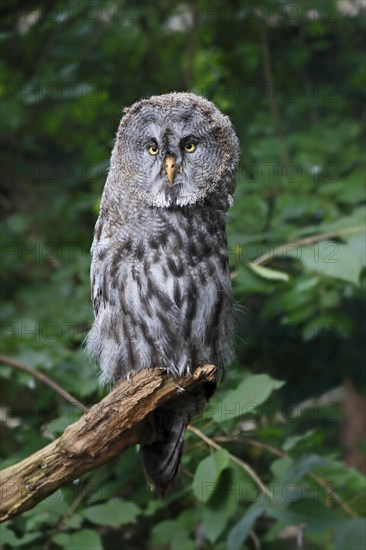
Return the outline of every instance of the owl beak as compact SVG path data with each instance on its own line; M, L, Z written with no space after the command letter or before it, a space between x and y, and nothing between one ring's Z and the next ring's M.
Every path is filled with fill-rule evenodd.
M172 185L174 180L175 174L177 169L176 160L173 155L167 155L165 159L164 165L168 176L170 186L171 185Z

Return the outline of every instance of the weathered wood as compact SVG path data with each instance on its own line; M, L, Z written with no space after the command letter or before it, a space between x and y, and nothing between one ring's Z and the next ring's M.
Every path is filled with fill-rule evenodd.
M179 378L167 377L163 370L159 369L146 370L134 375L129 382L124 380L117 384L105 398L95 405L76 422L66 428L62 436L47 446L18 463L6 469L1 473L0 484L0 521L4 521L33 507L62 486L83 474L96 468L110 461L129 447L137 443L155 441L160 435L156 433L151 433L152 429L149 422L149 434L144 420L148 414L183 390L205 382L214 382L216 377L216 367L208 364L196 369L192 375Z

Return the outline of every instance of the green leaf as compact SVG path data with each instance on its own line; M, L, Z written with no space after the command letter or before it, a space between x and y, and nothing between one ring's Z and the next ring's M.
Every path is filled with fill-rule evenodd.
M76 513L74 512L71 516L66 518L63 520L63 524L69 528L70 529L79 529L83 521L83 517L82 517L81 513Z
M188 508L190 509L185 509L179 516L177 519L179 525L189 531L194 523L196 518L195 515L195 510L192 508Z
M173 532L173 536L171 540L170 547L171 550L196 550L197 547L195 543L189 536L189 532L183 529L178 532Z
M202 523L205 535L211 543L215 543L225 528L229 520L235 512L239 501L242 496L240 491L248 480L246 474L231 462L230 467L225 469L220 477L219 481L213 494L202 510Z
M249 266L256 274L265 279L272 280L285 281L285 282L289 281L289 275L283 272L275 270L253 263L248 263Z
M225 397L219 405L213 416L213 420L219 423L234 419L253 411L269 397L273 391L282 387L284 382L273 379L267 374L250 375L240 384L238 388L227 393Z
M190 538L190 533L194 525L193 510L186 510L175 520L169 520L163 521L154 526L151 533L151 542L152 546L161 546L170 544L170 549L174 548L178 550L182 549L189 550L194 550L195 546L194 542Z
M228 550L240 550L242 546L249 534L256 520L263 512L264 508L258 504L254 504L246 510L244 517L232 528L229 534L228 539Z
M158 546L167 545L171 540L173 536L179 532L185 533L186 531L178 522L177 520L167 520L159 523L153 527L151 534L151 544L154 546Z
M52 539L55 543L67 550L79 550L83 549L94 550L103 550L103 547L100 535L94 531L87 529L85 529L72 534L64 533L59 533L53 536Z
M352 519L341 523L335 530L334 543L334 550L345 550L346 548L354 550L363 550L366 546L366 522L365 518L358 518L356 519Z
M307 498L292 503L288 506L288 502L284 501L284 504L277 503L276 506L270 505L266 506L265 513L279 520L284 528L291 525L306 524L306 528L309 533L323 533L338 527L340 523L345 521L339 513L339 512L324 506L316 499Z
M61 490L56 492L55 494L39 503L32 509L25 512L22 516L26 521L27 527L27 531L33 531L37 529L42 530L44 523L54 524L65 515L70 505L66 502L65 495L65 491Z
M84 517L95 524L109 526L118 526L130 523L134 523L140 512L139 507L135 504L130 502L116 501L108 501L107 503L90 507L83 510Z
M364 173L361 171L357 172L357 171L341 182L342 185L341 190L336 196L337 201L352 204L356 204L365 201L366 197L365 192L365 184Z
M334 315L324 315L314 318L304 325L302 331L303 340L308 341L317 338L323 333L327 334L330 338L333 333L333 339L336 340L336 333L343 337L350 336L354 327L352 321L348 316L340 314Z
M202 510L202 523L206 537L211 543L215 543L218 538L226 527L229 518L231 514L228 513L228 509L224 505L221 509L214 508L210 505L206 505Z
M283 445L283 449L287 452L291 450L300 442L310 437L314 434L314 430L308 430L306 433L297 435L291 436L287 438Z
M196 470L193 482L193 491L197 499L203 502L207 502L214 492L221 473L229 464L229 453L224 449L220 449L201 461Z
M280 458L272 462L271 467L271 469L276 478L280 479L284 477L291 466L293 465L294 461L292 458L288 457L283 457L285 458Z
M21 538L16 536L12 529L7 525L2 524L0 527L0 539L1 545L8 545L12 548L17 548L28 544L41 536L41 532L37 532L27 533Z
M144 516L153 516L159 510L165 507L165 505L164 501L160 500L149 500L146 508L144 511Z
M363 268L366 264L366 242L365 231L359 233L351 235L344 235L343 238L347 241L347 245L357 254L359 255L362 262Z
M307 473L315 468L329 464L329 459L325 458L315 455L303 455L298 461L294 462L293 466L289 468L285 475L283 479L283 484L291 484L295 483L303 477Z
M257 292L260 293L268 293L272 290L273 286L270 281L257 276L254 272L250 267L248 263L241 263L238 267L237 271L234 271L232 275L234 283L234 287L236 292L242 295L250 295Z
M336 243L329 241L321 241L310 246L293 249L289 249L287 255L301 260L305 267L308 269L329 277L333 277L339 279L358 285L360 273L364 263L363 257L347 245Z

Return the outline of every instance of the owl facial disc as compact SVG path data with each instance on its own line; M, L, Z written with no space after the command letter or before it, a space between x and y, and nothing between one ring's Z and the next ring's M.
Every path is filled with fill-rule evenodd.
M117 139L111 160L110 179L120 185L120 196L125 199L127 191L151 207L166 208L178 208L190 205L199 205L215 192L226 200L235 187L235 177L239 154L238 142L230 120L211 103L205 99L190 93L172 93L141 100L126 110L117 133Z

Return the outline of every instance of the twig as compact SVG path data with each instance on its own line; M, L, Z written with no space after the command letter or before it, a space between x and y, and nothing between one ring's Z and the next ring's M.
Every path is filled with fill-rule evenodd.
M261 480L254 471L248 464L237 457L229 453L230 460L238 465L247 472L250 477L256 482L258 486L264 494L268 497L270 501L273 501L273 497L270 492L265 486ZM201 430L191 425L189 425L187 429L196 435L204 441L210 446L218 450L224 449L218 443L204 434Z
M253 540L253 545L254 543L255 550L261 550L261 545L259 539L256 534L252 529L249 533L250 538Z
M354 227L346 228L335 231L327 232L313 235L309 237L285 243L262 255L258 258L252 261L252 263L257 264L263 264L272 259L273 257L281 255L286 247L291 246L306 246L325 239L339 236L343 234L352 233L356 233L364 230L364 226L356 226Z
M72 516L77 507L90 490L91 486L91 484L87 483L80 492L74 500L62 518L61 523L62 524L65 519L67 519Z
M65 390L58 384L41 372L31 367L11 358L1 355L0 356L0 363L17 368L26 372L35 378L41 381L50 387L60 395L67 401L68 401L83 412L87 412L88 408L79 401Z
M60 519L53 527L52 532L56 534L63 525L65 520L71 517L74 512L78 506L90 489L90 485L91 484L87 483L73 501L65 513ZM43 550L48 550L53 546L52 538L49 538L44 547Z

